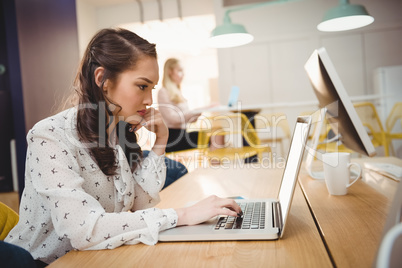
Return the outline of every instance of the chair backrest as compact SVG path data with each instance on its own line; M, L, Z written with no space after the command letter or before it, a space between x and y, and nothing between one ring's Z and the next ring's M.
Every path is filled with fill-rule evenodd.
M202 118L202 126L199 131L198 140L198 149L204 149L209 147L209 141L212 136L226 135L233 137L237 134L241 135L251 147L256 147L260 146L260 140L256 133L254 128L251 123L245 115L241 113L226 113L208 117ZM229 140L225 142L225 147L233 141L234 140Z
M365 127L369 130L369 134L377 133L385 131L384 130L381 121L379 117L376 109L373 103L367 102L363 102L361 103L356 103L355 102L354 107L360 119Z
M395 103L391 111L386 120L386 129L388 133L391 133L397 121L399 120L402 127L402 102L398 102L396 103Z
M4 203L0 202L0 240L4 240L12 228L17 224L19 220L19 216L16 212L6 205Z
M373 103L367 102L363 102L361 103L356 103L355 102L354 107L359 117L363 124L363 125L367 130L369 135L373 137L373 142L377 142L381 144L385 143L384 142L383 140L385 136L385 132L383 128L383 126L379 117L376 109Z

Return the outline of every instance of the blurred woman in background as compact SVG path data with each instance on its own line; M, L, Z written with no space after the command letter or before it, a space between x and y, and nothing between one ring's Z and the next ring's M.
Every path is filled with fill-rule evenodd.
M197 148L198 132L194 131L189 132L185 129L187 124L197 121L201 113L189 109L188 103L182 94L181 85L184 75L183 67L178 59L174 58L170 58L165 62L164 67L162 83L162 87L158 93L158 106L162 116L169 130L169 136L166 148L166 152L171 152L184 150L188 149ZM223 136L216 136L211 141L211 149L213 149L224 143Z

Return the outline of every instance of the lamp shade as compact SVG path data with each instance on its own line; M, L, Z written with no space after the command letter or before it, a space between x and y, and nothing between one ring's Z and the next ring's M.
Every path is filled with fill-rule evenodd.
M211 33L209 41L209 46L217 48L226 48L239 46L247 44L253 41L254 37L248 33L243 25L237 24L232 24L229 20L225 20L224 24L216 27Z
M374 17L370 16L364 6L360 5L352 5L347 2L349 1L341 1L341 4L338 6L329 10L325 15L323 21L317 27L318 30L328 32L342 31L355 29L366 26L370 24L374 21Z

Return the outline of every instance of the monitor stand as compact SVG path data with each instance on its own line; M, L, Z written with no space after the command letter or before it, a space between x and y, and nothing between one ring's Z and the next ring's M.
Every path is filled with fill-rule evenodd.
M319 142L319 138L325 121L325 117L327 113L327 108L320 108L318 116L313 116L313 121L317 124L314 131L311 146L306 148L307 150L306 165L306 169L311 178L318 179L324 179L324 174L323 170L316 171L315 169L313 172L313 163L315 158L322 162L322 154L326 152L319 152L317 149ZM338 141L340 142L340 133L334 137L328 140L323 141L322 143L328 143Z

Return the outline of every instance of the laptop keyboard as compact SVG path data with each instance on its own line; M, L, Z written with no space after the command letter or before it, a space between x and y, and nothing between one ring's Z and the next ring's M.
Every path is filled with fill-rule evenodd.
M218 221L215 227L215 230L230 229L265 229L265 220L266 202L248 202L246 203L238 203L241 208L243 212L243 215L238 217L228 216L221 216Z

